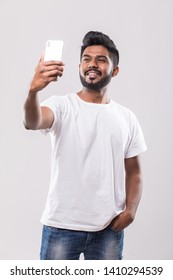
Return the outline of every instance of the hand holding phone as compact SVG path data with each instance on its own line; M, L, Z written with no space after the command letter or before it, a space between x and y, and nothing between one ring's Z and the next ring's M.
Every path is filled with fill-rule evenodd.
M64 42L61 40L48 40L46 43L45 55L44 56L44 61L50 61L54 60L55 61L61 61L62 57L62 54Z
M46 47L45 52L41 57L41 58L36 68L36 70L33 78L30 85L30 91L37 92L41 90L47 86L50 82L57 81L58 77L61 77L63 73L64 64L61 60L63 47L63 41L61 40L48 40L46 43ZM48 63L43 63L46 62Z

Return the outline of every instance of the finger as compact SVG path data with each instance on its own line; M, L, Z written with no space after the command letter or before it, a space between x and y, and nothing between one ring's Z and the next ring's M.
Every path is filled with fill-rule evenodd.
M60 78L63 74L63 72L57 69L56 70L52 70L45 73L45 74L47 77L56 76L60 76Z
M45 64L46 66L55 65L60 66L64 66L65 65L62 61L58 61L53 60L49 61L46 61Z
M41 55L40 60L39 58L39 62L40 62L44 61L44 57L45 53L44 51Z
M57 65L53 65L47 66L47 65L43 67L42 70L43 72L47 72L55 70L63 72L64 68L65 67Z
M111 224L111 228L112 226L116 231L118 227L118 223L117 222L113 222L115 223Z
M42 54L36 67L35 68L35 72L37 70L41 62L44 62L44 53L42 53Z
M123 230L123 227L119 225L120 226L115 226L111 227L116 231L119 231Z
M50 76L47 80L49 84L51 82L55 82L59 79L58 78L57 76L53 76L51 78Z
M112 225L114 229L119 230L120 230L121 227L122 229L123 221L120 216L121 215L118 216L113 220Z
M49 74L47 75L51 74L53 74L49 72L56 71L57 71L57 73L63 72L64 68L63 66L54 65L50 65L40 64L39 67L39 71L40 73Z

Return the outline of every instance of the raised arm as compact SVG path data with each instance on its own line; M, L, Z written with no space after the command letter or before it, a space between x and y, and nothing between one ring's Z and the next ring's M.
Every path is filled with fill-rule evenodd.
M57 76L61 77L63 73L64 64L62 62L58 61L54 61L44 62L43 58L42 56L36 68L34 77L33 78L30 85L28 95L24 105L24 125L26 129L34 129L32 130L50 128L53 122L54 118L53 113L49 108L45 107L40 108L38 97L39 91L40 91L47 86L50 82L57 81Z
M140 166L139 159L137 155L136 157L125 159L126 182L126 208L124 212L123 212L112 221L112 226L117 230L121 230L128 226L134 219L138 205L140 201L142 190L142 184Z

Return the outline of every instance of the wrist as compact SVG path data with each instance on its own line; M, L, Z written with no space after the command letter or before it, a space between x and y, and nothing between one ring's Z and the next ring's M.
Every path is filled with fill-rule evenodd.
M134 209L126 207L125 211L124 211L128 216L131 221L133 221L134 220L136 211Z
M33 97L37 95L38 94L38 90L34 89L36 88L30 87L28 93L28 95Z

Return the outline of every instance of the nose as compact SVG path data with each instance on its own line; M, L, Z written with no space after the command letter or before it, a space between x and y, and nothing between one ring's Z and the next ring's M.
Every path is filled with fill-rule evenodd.
M92 59L89 64L88 67L90 69L94 68L98 68L98 65L96 60L94 59Z

